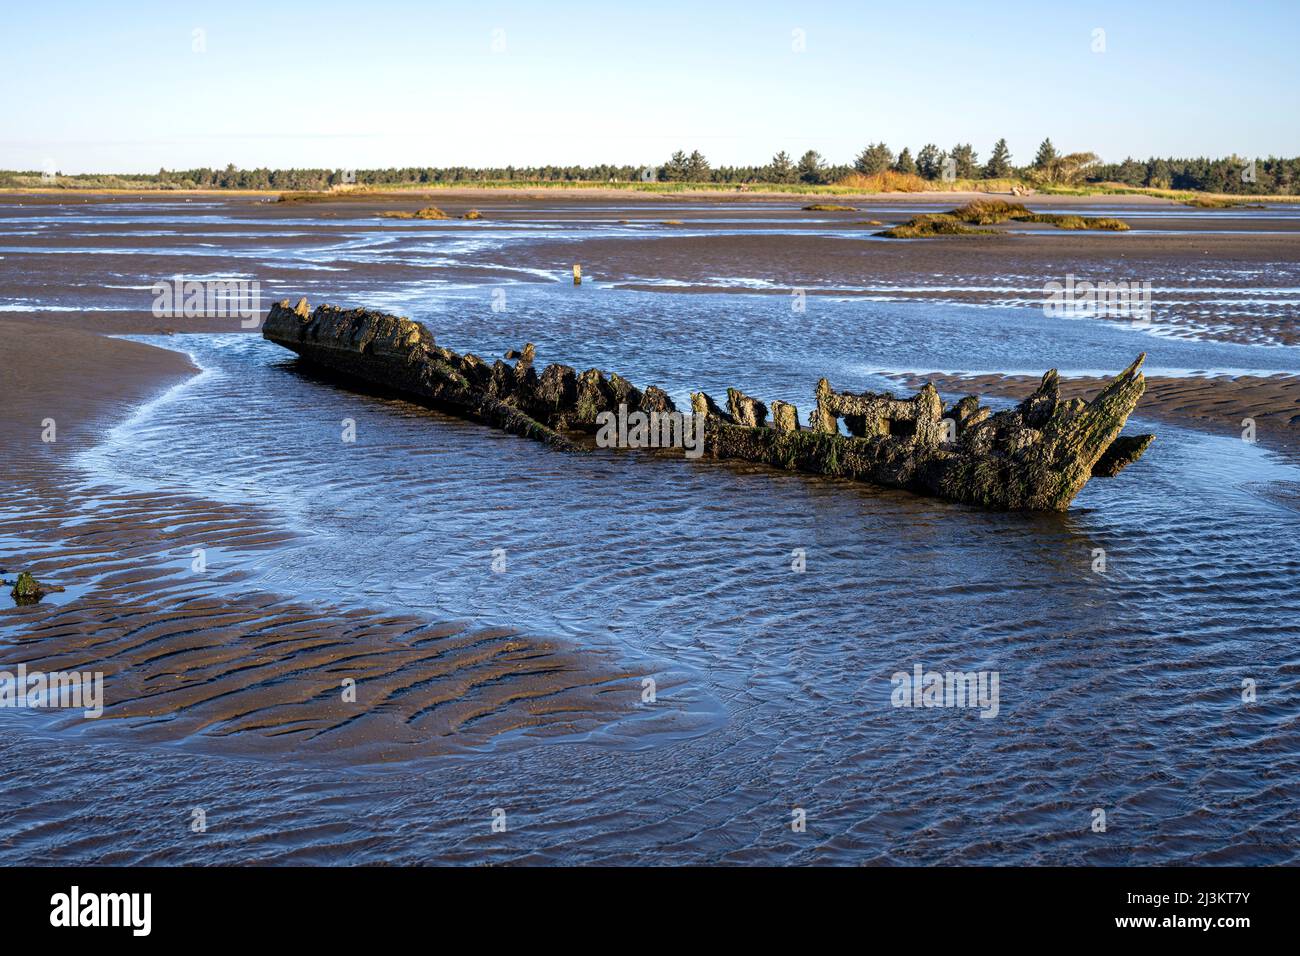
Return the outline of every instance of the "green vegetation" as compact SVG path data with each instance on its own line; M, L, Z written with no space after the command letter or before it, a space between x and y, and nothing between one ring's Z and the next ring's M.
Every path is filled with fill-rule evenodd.
M1064 229L1099 229L1115 231L1125 231L1130 227L1125 223L1112 217L1095 217L1067 214L1032 213L1023 204L994 199L980 199L951 211L950 215L965 223L988 225L1009 221L1048 224Z
M937 184L928 182L916 174L907 174L889 170L872 174L852 173L838 181L837 185L851 191L863 193L894 192L922 192L940 188Z
M1041 213L1033 213L1022 204L998 199L978 199L945 213L922 215L878 234L888 238L930 238L939 236L1003 234L997 230L971 228L975 226L987 226L1010 221L1049 224L1062 229L1097 229L1123 232L1129 228L1127 224L1115 218Z
M1254 209L1267 208L1263 205L1258 203L1249 203L1237 200L1199 196L1192 199L1184 200L1182 204L1194 207L1218 209L1223 208L1250 208Z
M813 185L825 183L826 165L820 154L813 150L809 150L801 158L796 167L797 181Z
M446 220L450 218L445 212L435 206L427 206L415 212L399 211L382 212L380 217L387 218L409 220ZM471 211L473 215L467 213L464 218L480 218L476 211Z
M950 214L925 214L914 218L905 223L879 233L882 237L903 239L932 238L942 236L989 236L1003 234L998 230L973 228Z
M46 594L65 591L64 587L37 581L30 572L24 571L19 574L11 589L11 596L18 605L28 605L38 603ZM10 584L6 580L4 584Z
M241 190L304 195L381 189L506 188L606 188L656 192L746 190L804 193L874 191L967 190L990 192L1028 185L1051 193L1078 194L1135 192L1181 198L1204 192L1220 196L1300 196L1300 158L1155 158L1107 164L1090 152L1061 153L1048 137L1027 166L1016 166L1005 139L998 139L983 165L971 143L958 143L943 151L931 142L914 152L905 146L897 154L883 140L869 144L848 164L829 163L815 150L808 150L796 161L783 150L762 165L713 167L700 151L677 150L661 165L600 164L587 166L413 167L354 170L331 169L201 168L145 174L65 174L34 171L0 171L0 189Z
M1011 174L1012 170L1010 159L1010 152L1004 137L995 144L993 153L983 170L983 177L989 179L999 179L1007 177Z
M991 225L1014 219L1031 215L1030 211L1022 204L996 199L979 199L951 211L949 215L963 222L980 225Z
M1112 217L1097 217L1040 213L1023 216L1012 217L1019 222L1049 224L1061 229L1070 230L1092 229L1114 231L1126 231L1130 228L1127 223Z
M15 599L23 599L36 596L39 592L39 587L33 576L30 572L25 571L20 573L16 581L13 585L11 593Z
M854 172L864 176L874 176L891 170L896 161L892 150L882 141L865 148L854 161Z

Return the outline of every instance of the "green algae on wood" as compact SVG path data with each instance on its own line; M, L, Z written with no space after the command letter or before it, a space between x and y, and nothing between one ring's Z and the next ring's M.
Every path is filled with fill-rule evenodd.
M11 596L18 605L26 605L38 603L46 594L64 591L64 587L38 582L30 572L24 571L19 574L11 590Z
M1064 511L1091 477L1113 477L1142 455L1155 436L1121 437L1120 433L1145 388L1141 356L1090 402L1060 399L1057 372L1048 371L1037 390L1016 408L994 413L971 395L947 407L931 384L906 399L887 394L836 392L825 378L817 382L808 427L800 426L796 407L786 402L766 402L730 387L725 410L704 392L692 393L692 415L703 419L703 455L770 465L775 468L865 481L993 509ZM585 450L574 433L594 434L607 414L677 414L670 397L654 385L642 390L620 375L593 368L579 374L571 367L552 363L538 375L531 344L492 363L438 346L430 330L412 320L363 309L345 310L324 304L312 311L304 298L292 309L287 300L272 307L263 328L264 337L329 370L398 391L413 400L567 451Z
M818 384L810 429L791 432L742 424L723 411L704 392L692 397L694 411L705 416L705 454L711 457L765 463L777 468L852 478L997 510L1064 511L1091 477L1113 477L1138 458L1155 438L1151 435L1120 437L1120 433L1146 387L1140 368L1144 353L1090 402L1061 400L1056 370L1045 373L1037 391L1011 410L991 413L970 396L945 409L936 390L928 384L912 398L900 399L886 393L858 395L833 391L824 378ZM845 436L838 431L841 419L852 434Z

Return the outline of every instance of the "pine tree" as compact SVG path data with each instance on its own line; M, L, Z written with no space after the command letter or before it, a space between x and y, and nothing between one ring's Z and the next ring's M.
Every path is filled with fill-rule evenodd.
M950 156L955 162L955 173L957 178L964 179L974 178L976 171L977 156L970 143L954 145Z
M984 168L984 178L991 179L1003 178L1009 176L1012 170L1009 150L1005 138L1001 138L995 145L991 156Z
M892 167L894 171L899 173L913 175L917 173L917 165L912 156L909 148L904 147L898 155L897 159Z
M689 161L684 151L678 150L672 154L668 162L661 170L662 178L666 181L686 181L689 165Z
M798 164L797 169L798 177L801 182L812 184L820 184L824 182L824 163L820 154L813 150L809 150L803 155Z
M794 168L789 156L782 150L774 156L768 170L769 181L775 183L788 183L793 180Z
M1059 157L1059 156L1049 137L1042 142L1039 148L1035 159L1033 165L1037 169L1046 169L1052 165Z
M685 180L692 182L704 182L710 178L710 167L704 156L696 149L690 155L687 160L685 172Z
M894 157L892 152L884 142L870 145L861 152L855 161L855 168L857 172L866 175L874 175L888 170L894 161Z
M932 180L939 178L941 170L940 154L935 144L926 144L917 155L916 165L918 174L927 179Z

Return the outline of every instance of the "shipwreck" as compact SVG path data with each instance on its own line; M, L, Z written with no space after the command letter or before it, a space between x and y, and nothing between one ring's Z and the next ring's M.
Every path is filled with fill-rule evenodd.
M769 405L736 389L728 389L725 410L704 392L691 394L691 418L703 418L703 456L759 463L782 469L858 480L992 509L1064 511L1091 477L1113 477L1144 453L1155 436L1120 434L1146 387L1141 370L1145 352L1090 401L1061 398L1056 370L1045 373L1036 391L1014 408L993 412L972 395L947 406L930 383L912 397L834 391L825 378L817 383L808 423L801 424L796 406L776 400ZM653 385L641 390L617 373L552 364L537 372L532 344L492 362L438 346L429 329L409 319L368 310L321 305L312 311L304 298L292 307L287 300L272 306L263 326L263 338L289 349L314 366L397 392L414 401L568 451L587 451L590 438L612 414L642 413L651 420L679 413L667 392Z

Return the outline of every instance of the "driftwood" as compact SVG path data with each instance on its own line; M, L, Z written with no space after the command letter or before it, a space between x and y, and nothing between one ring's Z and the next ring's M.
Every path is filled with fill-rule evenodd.
M824 378L818 384L809 426L800 425L796 406L779 401L768 404L730 388L725 411L704 392L692 394L692 415L703 418L703 453L707 456L763 463L779 468L862 480L994 509L1064 511L1090 477L1113 477L1144 453L1154 435L1119 436L1145 388L1141 356L1090 402L1060 399L1056 371L1048 371L1036 392L1012 410L993 413L971 395L947 407L929 383L910 399L887 394L835 392ZM677 409L664 390L651 386L642 391L619 375L552 364L538 375L531 343L491 364L478 357L439 347L428 329L408 319L362 309L344 310L326 304L311 312L305 298L292 308L287 300L272 307L263 328L264 338L295 351L310 363L397 391L425 404L569 451L584 450L575 433L595 433L604 419L616 414L674 415Z

